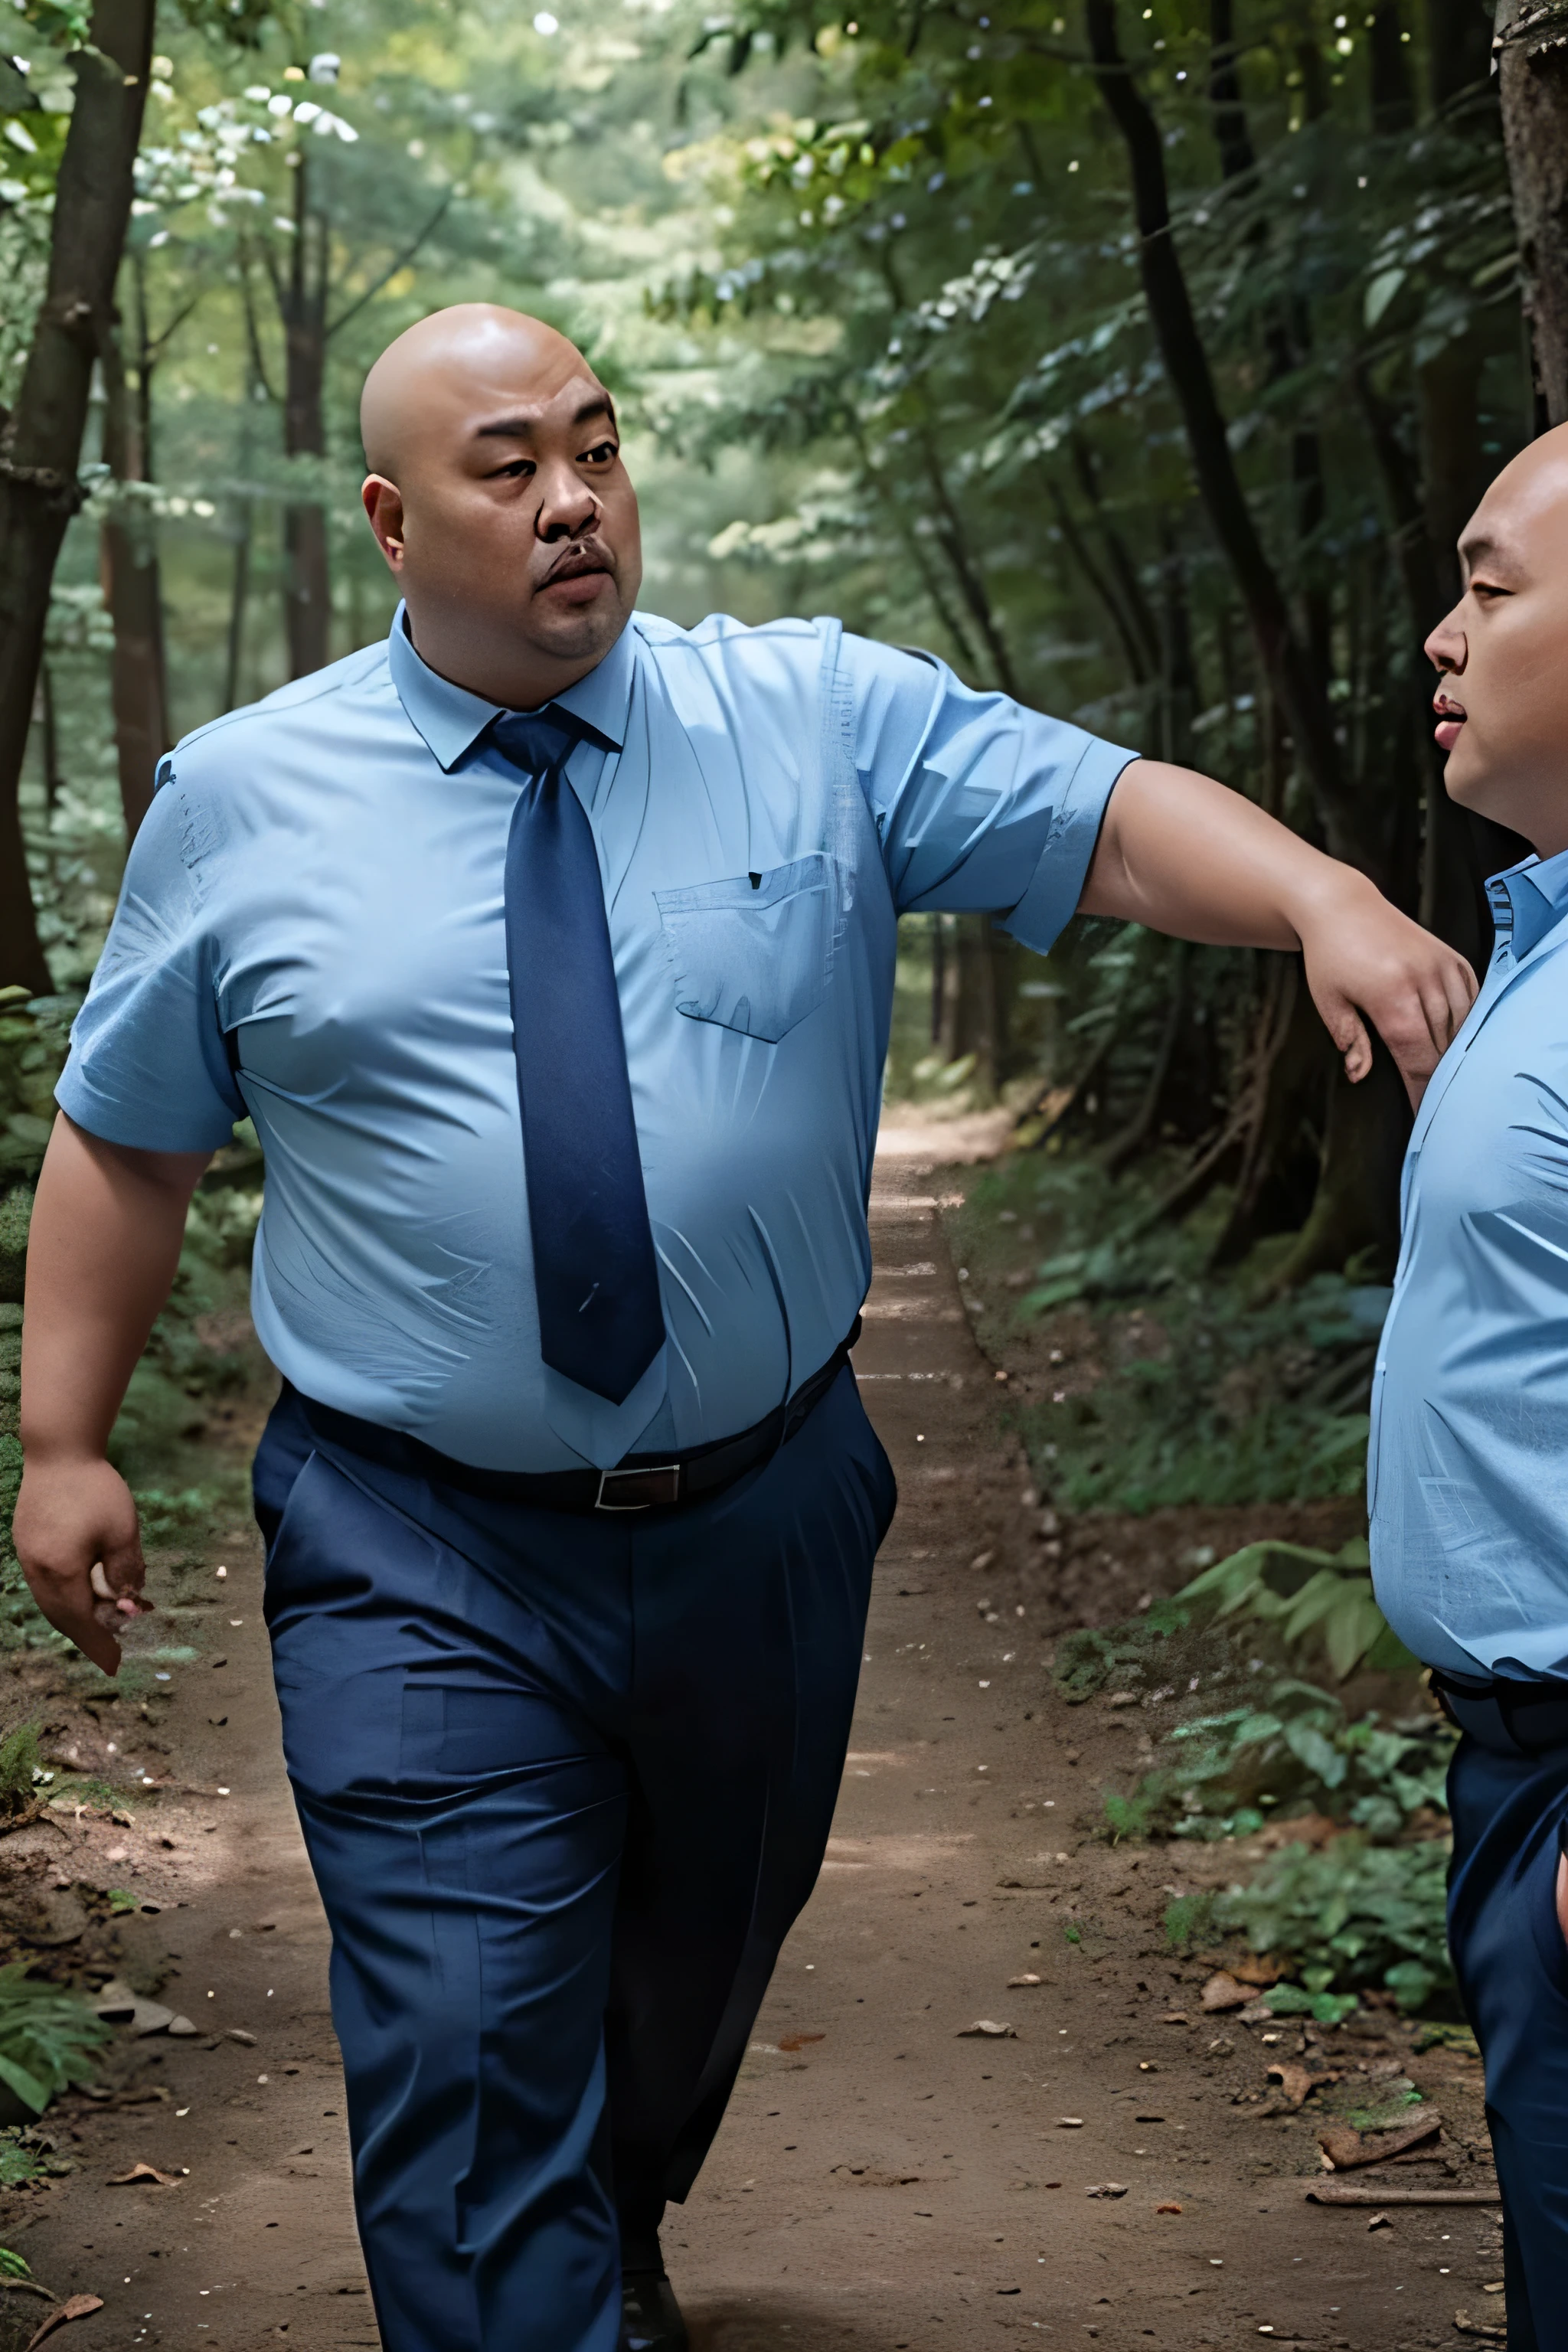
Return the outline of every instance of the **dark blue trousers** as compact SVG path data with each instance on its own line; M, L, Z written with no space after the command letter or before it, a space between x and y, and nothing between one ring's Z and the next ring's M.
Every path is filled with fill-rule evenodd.
M718 2126L780 1946L818 1874L847 1744L874 1557L896 1502L893 1476L847 1370L785 1448L713 1500L668 1516L579 1517L474 1497L315 1443L291 1399L273 1415L255 1465L258 1516L268 1540L267 1601L288 1769L332 1937L331 2010L344 2060L358 2221L385 2352L615 2352L621 2265L654 2260L665 2199L685 2197Z
M1467 1733L1455 1752L1447 1780L1455 1836L1448 1917L1450 1943L1460 1990L1485 2062L1488 2114L1504 2213L1504 2257L1509 2352L1568 2352L1568 1957L1555 1911L1560 1824L1568 1814L1568 1748L1536 1756L1494 1752Z

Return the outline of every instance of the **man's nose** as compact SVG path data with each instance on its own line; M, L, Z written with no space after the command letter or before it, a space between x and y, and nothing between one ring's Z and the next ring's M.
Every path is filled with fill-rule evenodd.
M542 484L542 493L536 526L539 536L548 541L576 535L591 523L598 512L598 501L590 485L569 464L546 468Z
M1468 658L1468 640L1459 623L1456 607L1431 632L1426 641L1424 649L1427 658L1440 673L1463 674Z

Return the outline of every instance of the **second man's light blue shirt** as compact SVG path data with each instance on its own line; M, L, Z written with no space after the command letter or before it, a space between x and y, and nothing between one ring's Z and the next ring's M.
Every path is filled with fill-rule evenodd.
M1133 753L958 682L943 666L802 621L749 629L720 616L689 632L639 614L599 667L560 698L614 748L580 744L567 773L592 822L600 859L668 1343L621 1408L551 1372L540 1360L507 976L502 889L507 830L522 780L485 735L497 708L437 677L416 655L399 615L388 640L185 739L133 846L111 935L76 1030L58 1099L79 1126L120 1145L185 1152L216 1148L248 1112L265 1146L268 1187L252 1279L256 1328L273 1361L306 1394L484 1466L540 1472L700 1444L751 1426L828 1358L851 1324L870 1277L866 1207L891 1004L897 915L913 909L1010 909L1008 928L1044 950L1076 908L1111 785Z
M1498 937L1479 1001L1430 1081L1414 1128L1404 1174L1402 1255L1375 1373L1369 1480L1373 1575L1379 1601L1402 1640L1427 1663L1459 1673L1568 1670L1568 851L1542 863L1532 859L1489 883Z

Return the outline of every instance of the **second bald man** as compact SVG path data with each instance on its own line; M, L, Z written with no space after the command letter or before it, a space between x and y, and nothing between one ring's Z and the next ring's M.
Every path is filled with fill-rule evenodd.
M333 1937L332 2000L347 2079L359 2220L385 2352L673 2352L686 2335L659 2254L660 2216L689 2190L720 2121L779 1947L819 1870L848 1734L872 1565L896 1496L847 1360L870 1270L866 1213L900 912L1003 908L1014 936L1044 951L1079 905L1198 939L1302 950L1315 998L1357 1076L1375 1022L1416 1091L1471 1001L1468 970L1349 873L1211 781L1123 751L823 621L681 628L637 614L637 516L608 396L577 351L537 321L475 306L426 320L384 354L365 387L366 513L405 595L387 640L188 738L167 764L62 1081L29 1255L18 1552L51 1620L111 1666L88 1573L129 1591L142 1575L134 1507L104 1454L121 1395L173 1271L188 1197L210 1153L248 1113L268 1158L254 1318L284 1385L255 1469L288 1767Z

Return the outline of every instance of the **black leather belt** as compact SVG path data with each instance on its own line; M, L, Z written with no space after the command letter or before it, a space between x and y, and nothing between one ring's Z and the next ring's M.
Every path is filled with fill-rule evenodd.
M586 1469L533 1475L485 1469L450 1458L421 1440L337 1410L294 1391L310 1431L321 1440L393 1470L422 1477L486 1499L509 1500L570 1513L625 1513L675 1509L708 1497L763 1462L792 1439L841 1371L861 1331L860 1316L831 1358L783 1403L749 1429L672 1458L634 1454L612 1470Z
M1530 1681L1499 1676L1482 1680L1458 1676L1433 1669L1429 1677L1432 1689L1449 1721L1489 1751L1503 1755L1541 1755L1568 1748L1568 1685L1560 1680Z

